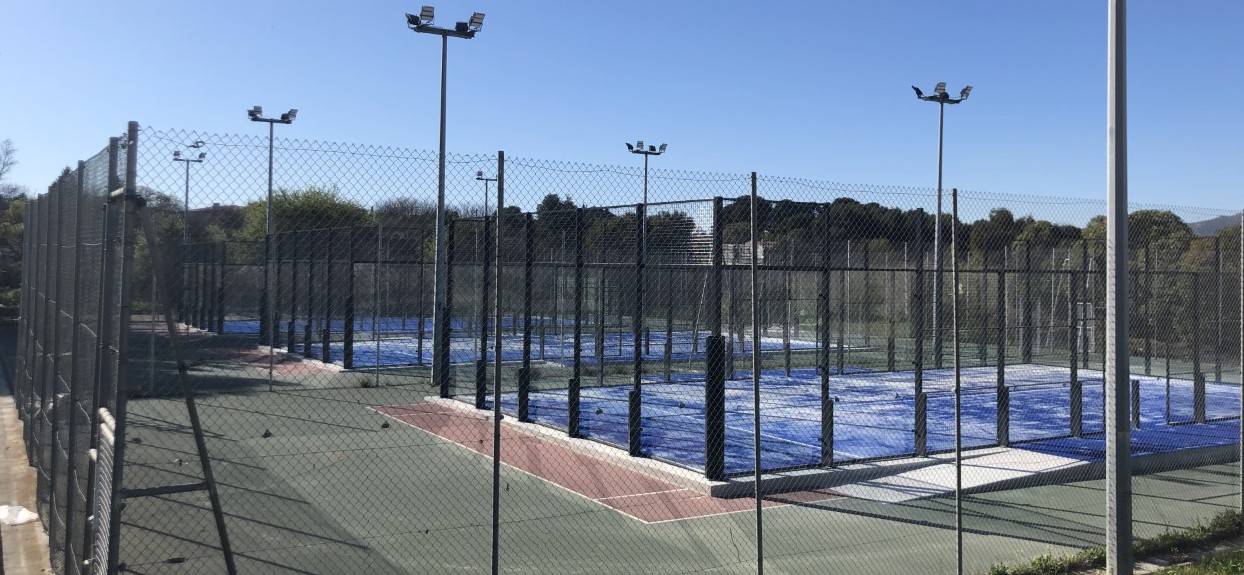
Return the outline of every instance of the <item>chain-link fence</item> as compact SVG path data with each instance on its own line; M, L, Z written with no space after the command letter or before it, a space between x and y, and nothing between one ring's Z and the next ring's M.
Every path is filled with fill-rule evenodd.
M448 156L444 178L446 225L437 230L437 155L393 148L147 128L134 131L60 178L28 208L16 392L57 572L315 573L552 572L754 572L760 559L779 572L953 572L961 548L967 571L1100 546L1104 537L1106 247L1102 202L946 191L952 209L938 217L936 190L842 185L794 178L600 166L499 156ZM1129 252L1132 446L1136 542L1220 521L1240 505L1240 222L1223 211L1161 207L1132 209ZM172 156L198 140L207 156L192 167Z

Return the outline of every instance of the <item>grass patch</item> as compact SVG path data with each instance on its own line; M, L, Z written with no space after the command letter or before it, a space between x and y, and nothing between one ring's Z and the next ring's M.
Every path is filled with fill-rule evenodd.
M1241 533L1241 515L1236 510L1222 511L1205 524L1200 524L1185 530L1168 532L1152 538L1136 540L1133 545L1134 557L1141 558L1162 554L1180 554L1198 547L1205 547L1235 536ZM989 575L1068 575L1105 567L1105 551L1103 547L1093 547L1071 555L1057 556L1048 554L1039 556L1027 564L1013 566L995 565L989 569ZM1188 574L1211 573L1241 573L1238 561L1244 560L1244 553L1236 558L1236 570L1220 571L1187 571ZM1231 559L1224 559L1224 565L1231 565ZM1171 573L1185 573L1180 570Z
M1211 556L1195 564L1176 567L1160 571L1158 575L1231 575L1244 573L1244 550L1236 550Z

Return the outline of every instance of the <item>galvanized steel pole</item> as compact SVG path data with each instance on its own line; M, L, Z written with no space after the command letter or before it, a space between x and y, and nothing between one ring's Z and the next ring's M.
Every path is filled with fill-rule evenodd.
M1108 49L1108 139L1107 146L1108 192L1106 274L1106 348L1105 383L1106 417L1107 573L1114 575L1132 574L1132 528L1130 444L1130 373L1128 335L1128 233L1126 71L1126 0L1109 0Z

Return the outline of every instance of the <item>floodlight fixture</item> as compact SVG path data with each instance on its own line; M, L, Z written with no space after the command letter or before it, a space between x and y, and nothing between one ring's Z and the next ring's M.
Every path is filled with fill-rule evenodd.
M181 151L176 149L173 153L174 160L175 159L180 159L181 157Z
M256 105L251 108L248 112L248 117L253 121L257 121L257 119L261 117L263 111L261 106Z
M423 6L418 15L405 13L407 27L416 32L434 34L444 37L456 37L470 39L483 28L484 12L474 12L467 22L457 22L451 27L441 27L433 26L435 15L434 6Z
M626 143L628 151L635 154L652 155L659 155L664 153L667 148L667 144L655 145L646 145L643 140L639 140L634 144Z
M968 85L962 90L958 98L952 98L946 90L946 82L939 82L936 86L933 94L926 95L919 87L913 85L912 87L918 99L943 104L957 104L967 99L971 92L972 86Z
M197 161L201 161L200 162L204 160L206 156L205 152L200 152L197 157Z

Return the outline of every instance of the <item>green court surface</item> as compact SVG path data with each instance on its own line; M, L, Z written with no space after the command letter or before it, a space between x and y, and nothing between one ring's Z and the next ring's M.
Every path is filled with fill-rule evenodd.
M191 372L200 389L199 404L238 566L242 573L334 573L363 569L372 573L481 573L489 570L491 546L491 459L419 429L389 422L374 406L418 404L433 391L423 370L381 373L378 388L372 374L330 372L311 365L279 363L271 392L265 362L240 360L201 349ZM508 573L754 573L756 548L754 511L747 511L647 524L513 468L501 469L501 571ZM765 565L768 573L876 573L953 572L955 560L954 499L944 496L889 503L833 496L814 503L787 501L778 493L769 499L790 504L765 509ZM1026 561L1042 553L1069 552L1104 542L1104 494L1101 480L1089 480L964 496L965 555L969 572L985 572L993 563ZM206 495L195 493L135 499L125 508L122 559L134 573L216 573L222 564ZM1135 531L1142 538L1202 522L1237 503L1238 469L1230 464L1197 466L1134 478ZM131 400L128 488L183 482L199 477L182 402L171 396ZM157 391L169 383L167 364L156 369ZM135 361L134 373L143 375L150 366Z

